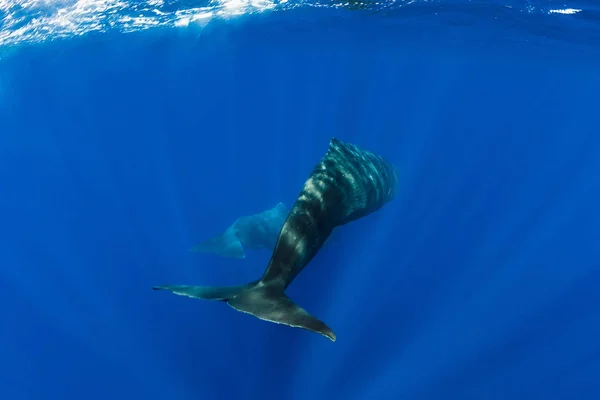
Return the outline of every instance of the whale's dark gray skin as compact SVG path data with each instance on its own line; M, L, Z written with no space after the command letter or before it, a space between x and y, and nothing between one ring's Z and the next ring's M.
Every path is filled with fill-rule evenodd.
M225 257L242 259L246 257L244 248L251 249L257 249L264 248L272 250L276 243L283 224L290 211L280 202L272 208L253 215L243 216L235 220L235 222L220 235L214 237L204 241L191 248L190 251L205 253L213 253Z
M263 275L259 280L241 286L213 287L178 285L154 286L154 290L168 290L176 294L200 299L226 301L232 308L263 320L314 331L335 341L337 336L327 325L297 305L285 294L285 290L316 254L335 228L368 215L377 210L395 197L398 179L395 168L380 156L362 149L355 145L332 138L327 152L310 175L284 223L271 258Z

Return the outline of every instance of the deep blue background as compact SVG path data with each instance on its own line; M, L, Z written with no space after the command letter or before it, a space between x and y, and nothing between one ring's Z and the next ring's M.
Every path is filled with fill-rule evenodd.
M594 45L527 34L516 28L416 20L398 21L393 17L300 10L211 23L206 29L157 30L125 35L111 33L24 47L1 60L0 135L0 390L3 399L534 399L600 399L600 217L599 54ZM401 190L397 198L379 212L343 228L341 242L323 250L288 290L291 298L335 329L337 343L310 332L267 323L236 312L223 304L197 301L149 289L156 284L237 284L258 278L270 257L269 251L251 251L243 261L187 252L189 246L223 229L240 216L262 211L282 201L290 207L309 173L326 150L332 135L388 157L400 170Z

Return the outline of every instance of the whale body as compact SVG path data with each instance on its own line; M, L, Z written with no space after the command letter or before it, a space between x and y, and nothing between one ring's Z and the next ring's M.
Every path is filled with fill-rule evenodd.
M309 264L335 228L364 217L378 210L394 198L397 190L398 180L396 168L380 156L352 144L331 138L328 150L309 176L283 224L270 260L261 278L245 285L220 287L177 285L153 286L154 290L168 290L175 294L199 299L223 301L236 310L252 315L262 320L304 329L318 333L335 342L336 336L331 328L296 304L285 293L286 289L300 272Z

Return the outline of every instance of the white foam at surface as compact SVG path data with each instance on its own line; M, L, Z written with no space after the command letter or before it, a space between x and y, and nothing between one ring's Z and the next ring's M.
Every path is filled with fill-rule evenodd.
M582 11L581 9L566 8L564 9L552 9L547 12L550 14L561 14L570 15L575 14Z
M164 0L129 1L119 0L0 0L0 36L0 46L14 45L25 42L36 42L82 35L91 32L103 32L114 28L124 32L137 31L161 26L184 27L195 21L206 23L214 17L226 18L273 9L277 3L273 0L213 0L209 6L183 9L172 12L166 12L160 9L164 4Z
M203 26L216 18L223 19L278 9L290 9L302 6L318 8L342 8L350 5L346 1L312 0L199 0L197 1L209 1L204 7L190 7L172 11L169 7L173 3L165 5L165 0L0 0L0 48L24 43L39 42L82 35L92 32L105 32L109 30L116 30L120 32L133 32L158 27L184 28L194 25ZM583 10L574 8L562 8L544 9L529 0L524 3L505 5L509 9L530 14L552 14L573 15ZM429 4L442 3L447 0L379 0L370 4L385 6L408 6L415 3L425 3Z

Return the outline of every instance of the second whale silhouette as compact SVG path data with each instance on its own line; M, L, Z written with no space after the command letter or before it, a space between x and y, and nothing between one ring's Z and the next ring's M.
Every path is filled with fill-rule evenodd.
M201 242L190 249L189 251L205 253L213 253L223 257L242 259L246 257L244 249L260 249L262 248L270 250L274 248L281 229L289 211L282 202L280 202L272 208L253 215L243 216L239 218L220 235Z

